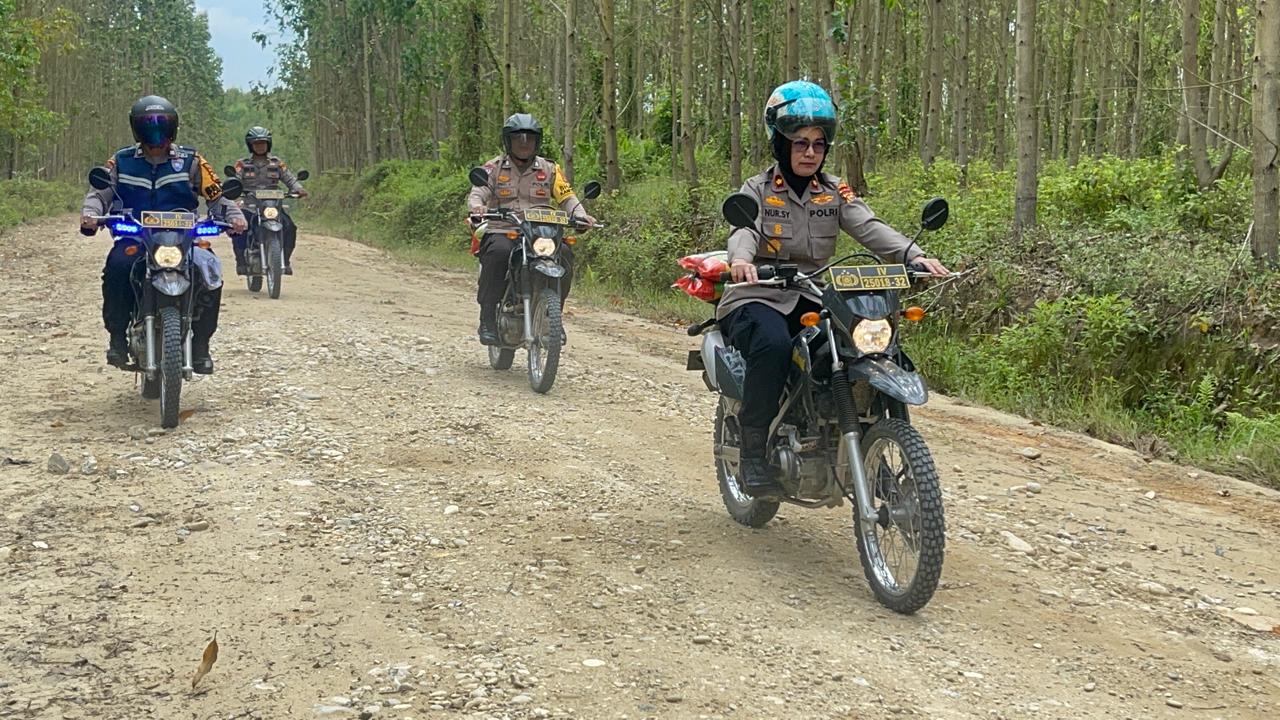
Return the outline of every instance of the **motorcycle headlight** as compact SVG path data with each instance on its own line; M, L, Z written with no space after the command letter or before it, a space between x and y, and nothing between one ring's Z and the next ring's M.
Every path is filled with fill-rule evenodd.
M882 353L888 348L892 340L893 332L891 324L886 320L862 320L854 328L851 334L855 347L861 352L865 354Z
M278 208L272 207L263 208L262 215L265 219L276 219L279 214Z
M538 238L533 244L533 250L535 255L539 257L548 257L554 254L557 244L555 240L550 238Z
M166 268L174 268L181 264L183 256L180 248L172 246L163 246L156 249L153 256L155 261L158 266Z

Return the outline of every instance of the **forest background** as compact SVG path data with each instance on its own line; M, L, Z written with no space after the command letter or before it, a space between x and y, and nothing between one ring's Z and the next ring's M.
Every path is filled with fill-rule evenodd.
M85 171L128 142L127 108L140 94L163 93L182 110L182 141L199 147L217 167L242 155L244 129L258 123L274 130L277 152L315 175L301 218L310 228L376 243L437 264L471 268L462 221L467 168L497 153L500 124L511 111L532 112L548 127L542 148L578 183L599 178L609 190L591 209L610 229L582 236L578 253L585 297L666 320L701 319L710 309L669 289L677 257L724 246L719 200L770 163L760 116L768 93L785 79L808 78L830 89L841 111L838 145L826 168L847 178L884 219L910 233L924 199L941 194L952 204L951 223L923 240L930 253L970 273L920 296L931 317L909 331L909 347L935 388L1170 458L1280 485L1280 286L1276 229L1280 221L1280 1L1271 0L706 0L268 0L265 10L281 33L256 35L277 57L271 86L224 90L206 19L189 0L0 0L0 157L0 227L76 208Z

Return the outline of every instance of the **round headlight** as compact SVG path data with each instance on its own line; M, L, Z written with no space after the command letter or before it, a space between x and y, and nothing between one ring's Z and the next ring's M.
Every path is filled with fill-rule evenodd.
M881 353L885 351L892 341L893 331L891 324L886 320L863 320L856 325L851 334L855 347L861 352L866 354Z
M557 244L555 240L550 238L538 238L533 244L533 250L535 255L541 257L551 256L555 252Z
M156 264L162 267L171 268L176 267L182 262L182 252L180 248L172 246L163 246L156 249L153 256Z
M263 208L262 215L265 219L276 219L279 214L278 208L272 207Z

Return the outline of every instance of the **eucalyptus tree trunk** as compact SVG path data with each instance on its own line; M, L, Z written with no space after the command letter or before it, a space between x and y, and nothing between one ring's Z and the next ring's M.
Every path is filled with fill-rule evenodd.
M563 149L560 165L566 180L573 182L574 172L576 111L575 74L575 58L577 43L577 0L564 0L565 12L565 49L564 68L565 72L563 93L564 105Z
M1035 226L1037 211L1038 151L1035 74L1036 66L1036 0L1017 0L1016 33L1016 93L1018 140L1018 155L1015 210L1015 229L1019 231Z
M681 91L680 114L680 140L686 178L691 186L698 186L698 172L694 148L692 112L694 102L693 69L693 0L683 0L682 9L682 23L684 30L681 34Z
M606 189L613 190L620 188L620 171L618 159L616 89L616 70L614 0L600 0L600 4L603 41L603 111L605 127L605 141Z
M1280 266L1280 0L1257 0L1257 6L1253 82L1253 227L1252 251L1259 264L1273 267Z

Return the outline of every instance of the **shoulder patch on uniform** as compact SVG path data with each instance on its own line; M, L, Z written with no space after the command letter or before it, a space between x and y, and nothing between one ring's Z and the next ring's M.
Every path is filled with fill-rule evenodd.
M839 193L846 202L851 202L857 198L857 196L847 183L841 183L839 184L837 189Z

